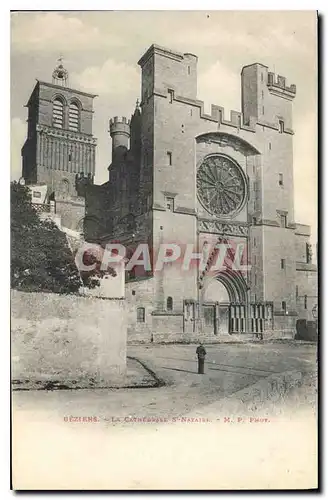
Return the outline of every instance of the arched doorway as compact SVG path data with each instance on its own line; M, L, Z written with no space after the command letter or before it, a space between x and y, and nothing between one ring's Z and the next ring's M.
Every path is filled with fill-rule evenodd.
M203 333L212 334L243 333L247 331L247 286L244 276L239 272L228 270L221 271L216 275L205 279L201 294L202 322L202 327Z

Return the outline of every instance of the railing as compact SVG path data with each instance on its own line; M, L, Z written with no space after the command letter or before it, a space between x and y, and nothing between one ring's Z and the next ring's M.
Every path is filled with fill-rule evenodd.
M42 204L32 203L32 207L36 210L37 214L46 213L50 213L50 205L48 204Z

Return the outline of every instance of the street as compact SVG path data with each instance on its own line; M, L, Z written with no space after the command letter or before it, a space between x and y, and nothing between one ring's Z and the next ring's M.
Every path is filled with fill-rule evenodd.
M119 488L140 489L163 488L243 488L280 487L305 487L311 483L315 474L316 461L308 458L316 455L316 423L314 414L306 408L298 412L299 394L307 395L308 389L301 388L291 393L292 414L279 417L262 410L251 416L226 414L222 420L207 420L208 409L228 396L275 373L291 370L298 370L311 373L315 368L316 346L301 344L294 345L272 344L206 345L207 354L204 375L198 375L194 345L130 346L127 354L142 361L167 385L153 388L40 391L14 391L13 396L13 439L14 475L25 488L41 487L66 488ZM196 419L188 418L195 410L202 416ZM270 469L266 465L266 457L270 459ZM142 377L145 371L140 364Z
M176 416L185 414L234 393L271 375L290 370L311 371L315 370L315 360L316 346L300 344L285 345L286 344L226 344L206 346L207 352L204 375L198 375L197 368L196 345L175 345L129 346L127 355L146 363L166 385L162 387L123 389L98 389L67 391L19 391L14 393L14 403L17 409L31 410L63 418L64 415L95 415L102 421L112 421L112 417L141 416ZM140 364L143 377L145 372Z

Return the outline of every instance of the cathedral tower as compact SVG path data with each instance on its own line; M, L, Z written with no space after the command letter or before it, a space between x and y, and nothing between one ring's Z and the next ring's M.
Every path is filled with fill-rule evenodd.
M286 322L285 316L296 316L296 297L295 293L296 271L294 197L293 160L293 136L292 107L296 92L296 86L287 84L286 78L268 71L267 66L256 63L243 67L241 74L242 108L245 122L249 123L250 118L257 121L256 141L261 152L261 160L254 174L254 206L250 206L252 218L250 245L252 257L252 294L255 301L271 300L274 305L277 325L280 320Z
M44 82L38 80L27 103L28 113L28 125L27 138L22 149L22 174L27 184L47 184L47 198L56 201L56 212L61 214L63 225L74 228L84 215L84 200L80 195L79 185L81 181L92 183L95 170L95 158L96 140L92 134L93 100L95 95L68 88L68 73L60 61L52 75L52 83Z

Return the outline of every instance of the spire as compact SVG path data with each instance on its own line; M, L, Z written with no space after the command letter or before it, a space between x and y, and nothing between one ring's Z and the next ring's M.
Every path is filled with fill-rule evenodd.
M137 97L136 104L136 109L135 107L134 115L140 115L141 113L140 105L139 100Z
M63 59L62 54L58 59L57 61L58 63L52 74L52 83L58 85L62 85L60 86L67 87L68 85L68 72L64 67L62 63Z

